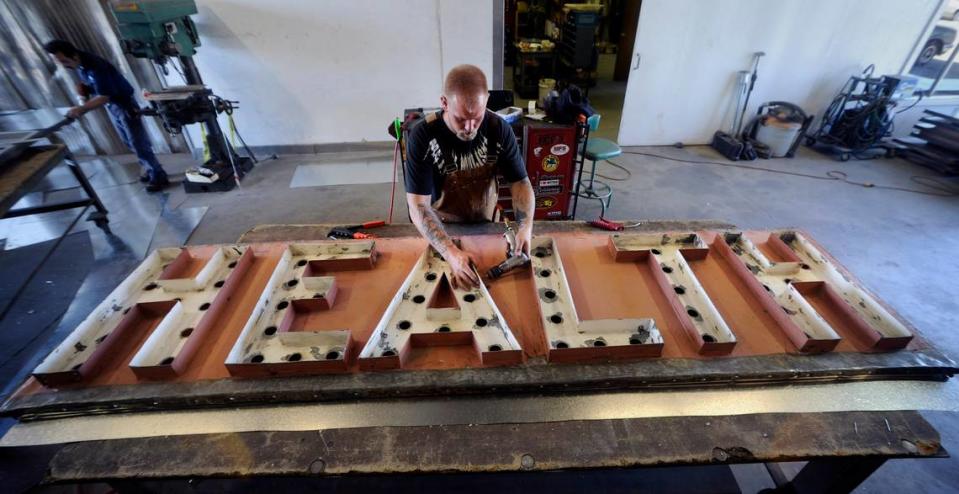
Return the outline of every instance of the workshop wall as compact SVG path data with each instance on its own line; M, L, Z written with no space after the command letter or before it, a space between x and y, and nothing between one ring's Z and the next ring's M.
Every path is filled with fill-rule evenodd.
M850 75L860 72L871 63L876 64L876 74L899 73L910 59L940 0L781 0L774 2L763 0L645 0L642 7L634 52L641 56L639 68L630 72L619 142L623 145L665 145L680 141L689 144L707 144L716 129L730 127L737 71L749 69L752 53L765 50L747 115L752 114L761 103L774 100L795 102L811 113L820 115Z
M405 0L401 2L385 0L352 1L274 0L197 0L199 15L194 16L202 41L196 60L205 83L221 96L241 103L235 119L243 136L251 146L307 146L332 143L390 140L385 130L394 117L401 116L404 108L438 105L444 73L459 62L479 65L490 77L492 69L492 17L494 0ZM174 72L169 78L170 84L182 84ZM193 143L199 143L198 129L192 128Z

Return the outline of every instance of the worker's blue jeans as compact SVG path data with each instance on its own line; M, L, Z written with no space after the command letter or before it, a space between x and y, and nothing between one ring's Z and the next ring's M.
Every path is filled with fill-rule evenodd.
M107 104L108 109L117 131L123 141L136 155L141 165L148 174L150 181L160 180L166 177L166 173L153 152L152 145L139 115L131 115L119 105Z

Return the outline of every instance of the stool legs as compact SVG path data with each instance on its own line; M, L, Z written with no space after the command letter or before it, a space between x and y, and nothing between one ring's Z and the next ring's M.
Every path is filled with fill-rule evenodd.
M599 200L602 208L601 217L605 217L606 212L608 209L611 201L612 191L611 187L607 184L603 182L595 180L596 161L592 159L592 165L588 185L578 194L580 197ZM596 186L600 187L601 191L596 191ZM578 184L577 188L582 185Z
M591 171L589 179L590 185L589 190L593 191L592 190L592 185L594 181L595 176L596 162L595 160L592 160L592 164Z

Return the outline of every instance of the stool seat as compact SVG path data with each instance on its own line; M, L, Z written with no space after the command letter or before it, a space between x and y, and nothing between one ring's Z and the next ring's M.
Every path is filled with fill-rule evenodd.
M606 139L598 137L589 137L585 153L585 157L591 161L598 161L605 160L622 155L622 150L616 142Z

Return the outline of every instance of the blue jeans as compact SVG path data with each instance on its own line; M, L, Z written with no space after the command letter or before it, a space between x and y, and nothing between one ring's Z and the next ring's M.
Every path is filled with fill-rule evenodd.
M108 104L107 108L112 118L115 128L127 147L134 151L141 165L148 174L151 181L162 179L166 177L166 173L154 154L151 143L141 120L139 116L132 116L123 108L114 104Z

